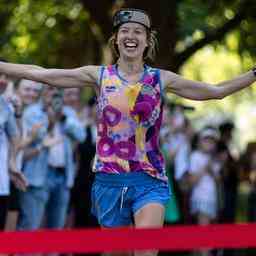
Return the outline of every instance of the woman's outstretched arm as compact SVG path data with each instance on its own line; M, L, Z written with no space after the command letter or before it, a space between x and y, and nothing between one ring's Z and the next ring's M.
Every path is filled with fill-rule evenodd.
M78 87L89 86L94 87L97 82L99 71L99 66L87 66L71 69L47 69L39 66L33 65L21 64L17 64L2 62L0 60L0 73L8 75L13 77L26 79L40 82L54 86L63 88L74 87Z
M188 80L174 73L169 71L161 70L161 78L163 83L166 90L188 99L197 100L221 99L227 96L245 88L249 86L256 81L256 76L252 70L239 76L231 80L225 81L215 85L210 84L196 81Z

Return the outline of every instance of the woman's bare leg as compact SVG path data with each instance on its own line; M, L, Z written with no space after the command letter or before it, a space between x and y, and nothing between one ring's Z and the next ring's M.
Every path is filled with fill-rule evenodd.
M165 210L164 206L158 203L149 203L142 208L137 212L136 213L134 217L135 223L135 227L138 228L147 228L162 227L164 222L164 218ZM146 251L137 251L135 252L135 256L156 256L158 252L157 250L148 250Z
M124 252L105 252L100 255L102 256L132 256L133 254L132 252L128 251ZM103 229L108 229L110 228L100 227Z

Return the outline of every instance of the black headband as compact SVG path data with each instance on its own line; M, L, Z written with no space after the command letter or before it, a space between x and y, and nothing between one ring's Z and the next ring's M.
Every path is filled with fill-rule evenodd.
M122 9L116 12L113 18L113 28L115 29L117 28L121 25L128 22L132 22L140 24L144 26L148 29L152 28L151 27L151 22L150 18L148 14L142 10L136 9L132 9L128 8L126 9Z

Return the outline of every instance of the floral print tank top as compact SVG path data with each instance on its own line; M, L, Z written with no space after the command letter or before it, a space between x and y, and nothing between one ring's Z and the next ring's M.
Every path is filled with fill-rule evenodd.
M154 177L162 180L167 181L164 166L164 160L159 148L159 134L162 118L163 105L161 91L160 70L144 65L144 73L141 79L136 83L130 83L120 76L116 65L109 66L103 66L101 70L100 85L100 94L98 98L97 112L98 122L97 127L98 133L96 145L96 155L94 165L94 172L117 173L115 174L134 172L145 172Z

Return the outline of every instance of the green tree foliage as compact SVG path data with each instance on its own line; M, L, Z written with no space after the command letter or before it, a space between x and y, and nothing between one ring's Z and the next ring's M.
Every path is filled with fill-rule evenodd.
M59 65L64 66L72 66L92 62L101 63L103 55L102 48L106 43L111 33L111 16L114 10L123 6L144 8L152 15L153 23L159 34L159 56L156 62L158 66L178 71L183 64L198 50L209 44L216 46L221 44L233 51L238 52L240 56L246 59L251 58L255 55L256 48L254 46L253 33L255 26L256 5L254 0L171 0L152 1L142 0L138 1L132 0L123 1L119 0L114 1L86 0L1 0L0 5L0 13L1 17L0 28L1 35L0 40L0 54L12 60L19 61L34 62L49 66ZM228 44L226 34L234 33L238 43L235 48Z
M188 0L181 3L178 10L181 24L187 24L184 26L179 26L179 38L177 46L178 54L177 52L178 66L182 64L199 49L210 43L217 48L220 45L225 46L229 51L238 52L242 60L244 57L248 61L248 57L253 59L256 52L252 38L253 36L253 28L256 24L256 5L255 1L249 0L235 0L205 1ZM230 36L231 32L234 36L233 45L230 41ZM197 4L199 8L194 8Z
M73 0L53 1L14 0L1 2L0 9L1 17L8 9L8 13L4 17L3 23L1 20L1 55L13 61L36 63L48 66L70 66L79 65L86 62L87 59L95 60L90 51L84 49L92 47L92 40L88 38L92 37L92 29L89 20L90 15L83 7L79 1Z
M146 9L152 17L154 28L158 31L159 45L158 57L154 65L179 72L189 78L215 83L233 76L252 67L255 61L256 48L254 44L254 38L256 23L256 5L255 0L164 0L157 1L137 0L23 0L0 0L0 56L14 62L25 63L33 63L49 67L75 67L90 63L99 64L105 61L108 55L105 47L112 31L111 18L114 11L122 6ZM196 103L197 117L201 117L211 109L211 113L228 113L235 118L252 108L256 92L252 89L228 98L222 102ZM172 100L176 98L172 95Z

